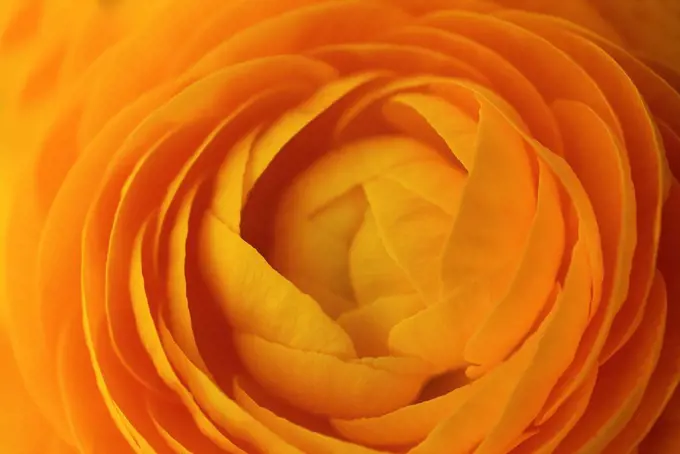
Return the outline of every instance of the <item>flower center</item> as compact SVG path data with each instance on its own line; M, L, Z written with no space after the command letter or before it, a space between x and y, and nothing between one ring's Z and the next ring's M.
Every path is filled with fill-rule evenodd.
M315 299L327 314L338 321L352 337L359 355L375 357L389 355L388 338L391 328L401 320L414 314L441 298L441 274L442 254L454 221L467 175L461 167L436 150L418 141L402 136L382 136L352 142L330 152L296 178L283 197L276 220L276 237L270 262L282 274Z

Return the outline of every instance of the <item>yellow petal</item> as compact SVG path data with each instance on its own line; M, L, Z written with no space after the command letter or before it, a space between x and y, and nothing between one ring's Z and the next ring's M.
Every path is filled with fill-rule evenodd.
M366 209L366 199L360 187L356 187L336 198L329 200L326 205L312 212L304 211L299 207L305 202L294 199L301 195L304 199L306 193L297 191L293 188L287 190L288 197L282 202L278 209L274 251L270 259L273 266L301 290L314 298L328 315L334 318L355 307L354 297L349 270L350 248L356 233L360 228Z
M418 357L435 366L438 372L464 367L466 363L464 356L465 345L475 327L484 317L491 306L490 296L488 290L484 288L484 284L478 283L477 285L464 287L446 299L432 304L423 310L395 325L389 333L389 348L392 354Z
M441 279L437 272L440 265L442 250L446 242L453 220L444 210L423 200L396 181L385 179L378 179L364 183L363 188L375 222L377 236L382 242L389 255L402 270L415 290L422 295L426 304L431 304L438 298L441 290ZM455 193L461 190L451 184L450 190L454 201L458 198Z
M385 244L380 239L378 227L374 215L371 211L367 211L362 223L353 239L349 253L349 274L353 290L359 307L369 305L382 297L406 295L414 292L414 287L404 269L395 260L394 256L389 253ZM420 305L426 304L421 293L419 295Z
M378 298L370 303L344 313L336 320L351 337L359 357L373 357L388 356L390 352L388 346L388 338L393 327L405 319L415 314L423 308L422 300L419 295L405 294L404 295L384 296Z
M292 284L270 267L261 255L213 215L209 214L205 217L201 239L201 261L207 272L206 280L219 301L225 315L235 330L260 336L264 339L290 347L347 358L355 356L352 341L342 329L326 315L312 298L302 293Z
M475 157L475 140L478 132L476 121L466 115L462 110L442 99L434 96L415 94L402 94L391 97L385 107L386 113L389 117L391 111L393 120L399 122L399 111L394 112L395 108L404 107L411 109L427 121L428 125L443 139L451 152L469 173L473 169Z

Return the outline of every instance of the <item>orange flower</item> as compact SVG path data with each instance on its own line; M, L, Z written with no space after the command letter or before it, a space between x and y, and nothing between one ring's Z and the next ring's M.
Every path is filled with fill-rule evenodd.
M0 451L14 453L254 453L565 454L674 453L680 449L679 423L680 291L680 104L677 49L655 27L635 25L627 6L605 0L564 3L524 0L201 0L90 2L79 0L15 0L1 10L0 69L2 196L1 324Z

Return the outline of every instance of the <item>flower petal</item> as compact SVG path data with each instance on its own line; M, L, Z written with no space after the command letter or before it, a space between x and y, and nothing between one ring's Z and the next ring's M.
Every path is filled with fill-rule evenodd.
M292 284L271 268L259 254L212 214L205 216L201 240L202 258L208 284L219 300L224 313L235 330L256 335L268 341L292 348L332 355L344 358L351 358L356 356L351 340L345 332L325 314L312 298L302 293Z
M632 339L611 360L601 367L596 386L589 407L579 422L557 448L556 453L565 454L579 450L601 452L624 428L634 415L639 406L652 373L657 364L662 347L666 314L666 289L661 275L657 273L649 298L648 309L643 320Z
M246 368L259 383L271 392L300 408L310 412L341 418L350 418L383 414L406 405L417 396L430 368L421 361L410 358L368 358L353 360L346 360L320 352L297 350L279 343L270 342L254 334L240 334L234 339Z
M563 251L565 244L565 233L564 216L560 209L559 192L555 179L544 164L539 163L539 182L537 206L530 237L525 247L521 265L507 294L501 299L485 321L479 326L466 345L465 358L468 362L487 366L496 364L506 357L524 337L538 317L541 309L548 301L549 296L553 289L558 270L562 262Z
M246 389L237 381L235 385L235 399L245 410L293 445L306 452L322 452L332 454L377 454L381 452L321 434L300 426L280 416L261 405L248 393Z
M529 155L522 139L495 110L482 104L481 110L476 154L472 172L469 176L462 197L459 212L444 250L442 261L442 276L445 292L451 292L459 286L484 278L489 279L521 254L521 247L529 230L535 207L535 188L532 159Z

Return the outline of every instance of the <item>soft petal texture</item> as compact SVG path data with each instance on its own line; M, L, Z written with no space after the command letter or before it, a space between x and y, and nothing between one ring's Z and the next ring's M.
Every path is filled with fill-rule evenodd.
M680 447L678 301L679 270L680 86L676 7L668 0L621 2L610 0L410 0L154 1L8 0L0 3L0 371L0 451L23 453L331 453L384 454L674 453Z

